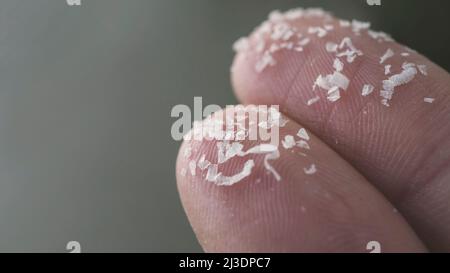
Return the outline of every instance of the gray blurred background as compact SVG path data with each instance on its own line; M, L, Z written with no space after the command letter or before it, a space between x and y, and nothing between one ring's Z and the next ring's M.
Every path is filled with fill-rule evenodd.
M248 33L274 9L286 9L299 6L321 6L341 17L372 21L374 29L386 31L398 40L423 53L448 70L450 66L448 25L450 1L442 0L382 0L383 7L371 7L363 0L260 1L256 0L83 0L81 7L69 7L64 0L0 0L0 251L14 251L65 252L66 242L74 240L79 241L84 252L196 252L201 250L183 212L176 189L174 167L179 143L172 140L170 131L173 120L169 114L175 104L193 105L193 96L202 96L204 104L235 104L229 81L229 70L233 55L230 44L239 37Z

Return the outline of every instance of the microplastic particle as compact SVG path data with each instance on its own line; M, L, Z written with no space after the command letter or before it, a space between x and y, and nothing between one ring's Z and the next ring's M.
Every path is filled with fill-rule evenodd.
M286 149L290 149L294 147L295 147L296 144L295 141L294 137L291 135L286 135L283 141L282 142L283 147Z
M317 171L315 164L313 164L308 168L304 168L304 170L305 174L310 175L315 174Z
M362 90L362 96L367 96L371 94L374 90L374 86L369 84L368 84L364 85L364 86Z
M386 65L385 68L385 75L389 75L391 72L391 67L393 66L389 65Z
M269 154L266 154L265 158L264 159L264 165L267 171L268 171L273 174L273 175L277 181L281 181L281 177L275 169L270 165L269 160L274 160L279 158L280 156L280 154L278 150L275 151Z
M189 167L191 175L194 176L196 175L196 162L195 160L191 160L189 163Z
M313 98L309 100L308 99L307 105L310 106L316 103L321 99L319 98L321 97L317 96Z
M233 50L237 53L244 52L248 50L250 46L249 43L248 38L242 37L243 38L239 38L233 45Z
M426 65L417 65L417 67L421 73L422 74L425 76L429 75L428 74L427 67Z
M214 164L215 165L211 165L208 169L208 172L206 178L207 181L212 182L217 185L220 186L231 186L239 182L250 175L252 170L255 165L254 161L250 159L245 163L243 168L241 172L236 174L232 176L225 176L220 173L218 173L218 166Z
M394 52L393 50L389 48L380 59L380 64L383 64L385 61L394 56Z
M303 128L302 128L298 131L297 136L304 140L309 141L310 139L310 137L306 130Z
M309 150L310 150L310 146L306 141L302 140L301 140L297 142L297 146L304 149Z
M424 98L424 102L429 103L430 103L430 104L434 102L436 100L433 98Z

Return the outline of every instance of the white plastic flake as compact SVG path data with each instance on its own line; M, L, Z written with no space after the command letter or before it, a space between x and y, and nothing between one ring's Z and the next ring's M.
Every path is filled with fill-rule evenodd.
M382 102L383 105L388 106L390 106L389 105L388 101L391 100L394 93L396 87L407 84L408 83L413 80L417 73L417 69L414 66L414 64L406 63L402 65L403 69L404 70L400 73L392 76L388 79L383 81L383 88L380 92L380 96L383 97Z
M197 166L198 166L200 170L204 170L208 168L211 164L208 160L205 159L205 154L203 154L201 158L199 160L197 164Z
M297 142L297 146L304 149L309 150L310 150L310 146L306 141L302 140L301 140Z
M308 99L307 105L310 106L316 103L321 99L319 98L321 97L317 96L313 98L309 100Z
M278 150L266 155L264 159L264 165L267 171L269 171L274 176L277 181L281 181L281 177L275 169L270 165L269 160L274 160L279 158L280 156L280 154Z
M422 74L425 76L429 75L428 74L427 70L427 66L425 65L417 65L417 67L421 73Z
M309 135L305 129L303 128L302 128L298 131L297 136L304 140L309 141L310 139Z
M315 164L313 164L308 168L304 168L304 170L305 174L310 175L315 174L317 172L317 168L316 168Z
M374 90L374 86L369 84L368 84L364 85L364 86L362 90L362 96L367 96L371 94Z
M295 147L296 143L294 137L290 135L287 135L282 142L283 147L286 149L290 149L294 147Z
M389 75L391 72L391 67L393 66L389 65L385 65L385 75Z
M434 98L424 98L424 102L432 104L435 100Z
M328 94L327 99L332 102L336 102L337 101L341 98L340 93L339 87L337 86L333 86L328 92Z
M233 45L233 50L237 53L244 52L248 50L250 46L248 39L249 38L243 37L241 38L239 38Z
M212 165L208 168L208 172L206 176L206 180L210 182L212 182L219 186L231 186L237 183L250 175L252 170L255 165L255 164L253 160L248 160L244 165L244 166L241 172L236 174L232 176L225 176L220 173L218 173L218 167L216 164Z
M196 174L196 162L195 160L191 160L189 163L189 168L192 176L195 176Z
M394 56L394 51L392 49L388 49L380 59L380 64L383 64L385 61Z

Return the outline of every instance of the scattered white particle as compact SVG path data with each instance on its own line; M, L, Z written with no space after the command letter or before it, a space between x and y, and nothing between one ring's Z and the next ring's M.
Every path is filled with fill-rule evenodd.
M426 65L417 65L417 67L421 73L422 74L425 76L429 75L428 74L427 67Z
M309 100L308 99L307 105L310 106L316 103L321 99L319 98L321 97L317 96L313 98Z
M391 67L393 66L389 65L385 65L385 75L389 75L391 72Z
M353 20L352 23L352 29L355 34L359 35L360 31L363 30L368 30L370 28L371 24L370 22L363 22L355 20Z
M231 186L239 182L250 175L252 170L255 165L254 161L250 159L245 163L243 168L241 172L236 174L232 176L225 176L220 173L218 173L218 167L216 164L212 165L208 168L208 172L206 178L207 181L212 182L219 186Z
M362 96L367 96L371 94L374 90L374 86L369 84L365 84L362 90Z
M278 149L277 150L269 154L266 154L265 158L264 159L264 165L267 171L268 171L273 174L273 175L277 181L281 181L281 177L275 169L270 165L269 160L274 160L279 158L280 156Z
M191 160L189 163L189 167L191 175L194 176L196 175L196 162L195 160Z
M199 160L197 164L197 166L200 168L198 169L204 170L208 168L211 164L208 160L205 159L205 154L203 154L201 158Z
M308 33L311 34L315 34L318 36L316 37L322 38L326 36L328 32L327 31L327 30L321 27L309 27L308 29Z
M297 142L297 146L304 149L309 150L310 150L310 146L305 140L301 140Z
M325 30L330 31L334 29L334 26L332 25L324 25Z
M394 93L396 87L407 84L408 83L413 80L417 73L417 69L413 65L405 63L403 66L403 71L400 73L392 76L388 79L383 81L383 88L380 92L380 96L383 97L382 104L386 106L390 106L389 105L388 101L391 100Z
M327 95L328 93L327 99L332 102L336 102L337 101L341 98L339 88L338 86L335 86L330 89L329 88Z
M297 43L301 46L305 46L309 44L311 40L309 38L305 38L301 40Z
M180 175L183 177L185 177L187 173L187 170L184 168L182 168L180 172Z
M192 152L192 147L190 146L186 146L185 150L184 148L184 152L183 154L184 158L187 158L191 156Z
M336 58L333 65L334 69L338 72L341 72L343 70L344 66L344 64L337 58Z
M394 56L394 52L393 50L389 48L385 53L380 59L380 64L383 64L385 61Z
M243 52L247 51L249 48L250 47L248 38L244 37L240 38L233 44L233 49L236 53Z
M356 48L353 44L351 39L348 37L344 37L339 46L339 49L344 50L342 49L347 48L347 50L340 52L338 52L336 56L338 57L342 57L346 56L347 58L347 62L349 63L353 63L357 56L362 56L363 54L361 50L356 49Z
M326 48L327 52L337 52L338 48L338 44L331 42L327 42L326 44Z
M424 98L424 102L432 104L435 100L434 98Z
M309 141L310 139L310 137L306 130L303 128L302 128L298 131L297 136L304 140Z
M410 56L410 53L406 52L404 52L400 54L402 55L400 56L406 57Z
M283 147L286 149L290 149L294 147L295 147L296 144L295 141L294 137L291 135L286 135L283 141L282 142Z
M398 86L406 84L413 80L416 74L417 74L417 70L413 67L407 67L399 74L394 75L388 79L387 83L383 82L383 86L387 91L389 87L390 86L396 87ZM385 87L387 86L388 88Z
M304 170L305 174L310 175L315 174L317 171L315 164L313 164L308 168L304 168Z
M404 62L402 65L402 69L413 68L416 66L414 63Z
M339 22L340 26L346 28L346 27L350 27L351 25L350 21L344 20L340 20Z
M276 62L271 54L267 51L263 54L263 55L261 59L256 63L255 68L256 72L261 73L266 67L271 66L273 66L277 63Z
M382 99L381 102L384 106L389 107L390 107L390 104L388 103L388 99Z
M326 75L325 77L321 75L319 75L315 82L314 86L313 84L313 90L317 86L328 91L329 90L336 86L344 90L347 90L348 86L349 86L350 80L343 74L337 71L336 71L332 74Z
M375 40L376 40L380 43L385 42L390 42L394 41L390 36L390 35L383 32L378 32L370 30L367 32L369 33L367 34Z

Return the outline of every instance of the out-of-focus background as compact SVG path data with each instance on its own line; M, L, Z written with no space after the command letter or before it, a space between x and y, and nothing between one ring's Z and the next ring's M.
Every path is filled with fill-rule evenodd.
M344 18L372 21L374 29L386 31L399 41L421 52L448 70L450 66L449 36L447 28L450 24L450 0L382 0L382 7L368 6L365 0L311 0L307 1L209 0L83 0L80 7L69 7L65 0L1 0L0 5L0 251L15 251L64 252L68 241L79 241L86 252L114 252L118 251L147 252L196 252L201 250L188 223L179 200L175 182L174 166L179 143L171 139L170 130L174 119L169 116L172 106L179 104L193 105L193 96L202 96L204 104L235 104L229 81L229 69L233 56L231 45L238 37L248 34L271 10L298 7L321 6Z

